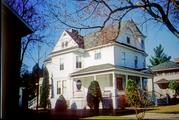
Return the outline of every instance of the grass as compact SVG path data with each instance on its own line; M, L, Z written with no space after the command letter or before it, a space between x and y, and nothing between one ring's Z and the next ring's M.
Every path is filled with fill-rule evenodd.
M152 113L179 113L179 104L175 105L173 105L163 106L155 107L153 108L154 110L147 111L147 112Z
M96 120L97 119L104 120L108 120L119 119L123 120L121 119L130 120L135 120L135 118L124 117L118 116L95 116L91 117L82 118L79 120L86 120L91 119L89 120L93 119Z
M168 114L172 113L176 113L179 114L179 104L175 105L162 106L151 108L154 110L145 111L148 113L170 113ZM92 119L97 120L95 119L105 120L120 119L130 120L134 120L137 118L129 117L117 116L113 116L107 115L109 116L95 116L91 117L81 118L81 120L87 120Z

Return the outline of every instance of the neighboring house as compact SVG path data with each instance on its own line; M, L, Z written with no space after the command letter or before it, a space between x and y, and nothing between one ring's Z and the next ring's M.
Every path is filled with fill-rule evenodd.
M0 119L8 119L12 117L13 117L14 120L17 116L19 119L19 109L24 110L27 103L26 103L22 101L23 97L19 96L19 92L20 66L21 46L21 38L33 32L33 30L11 9L10 8L3 0L1 2L2 5L1 14L2 25L1 30L1 66L1 70L0 99Z
M168 88L168 85L170 80L175 80L178 84L179 82L179 58L174 61L176 62L168 61L170 62L165 62L151 68L154 76L153 80L154 84L154 88L155 94L157 98L162 98L166 97L166 94L170 95L171 99L173 96L174 92ZM151 84L153 83L149 83L148 89L151 90L152 90Z
M101 31L95 32L85 36L81 36L75 29L65 30L62 34L53 50L50 54L45 62L49 72L49 77L53 76L50 80L51 87L50 98L53 109L55 107L55 103L60 94L64 96L67 101L69 108L71 108L75 105L79 109L83 109L87 107L86 97L88 89L90 82L94 80L98 81L102 92L103 98L110 102L103 104L103 108L110 108L111 104L113 109L119 108L120 104L119 98L121 95L125 95L126 80L131 79L135 80L141 88L146 90L147 86L147 79L151 78L151 74L147 70L145 64L147 53L146 55L144 41L145 37L140 31L132 20L122 23L118 38L117 36L118 30L118 25L112 25L105 28ZM82 86L77 86L79 84Z

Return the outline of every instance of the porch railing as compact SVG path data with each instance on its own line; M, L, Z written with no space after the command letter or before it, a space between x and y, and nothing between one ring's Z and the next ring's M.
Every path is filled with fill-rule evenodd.
M36 106L37 102L37 97L33 98L32 100L28 101L28 108L32 108Z

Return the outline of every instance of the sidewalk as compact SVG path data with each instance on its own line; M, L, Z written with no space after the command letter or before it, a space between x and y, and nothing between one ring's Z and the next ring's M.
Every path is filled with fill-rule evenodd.
M162 120L160 119L165 120L179 120L179 114L172 114L158 113L145 113L145 115L144 119L149 119ZM136 115L134 114L130 115L125 115L120 117L136 118Z

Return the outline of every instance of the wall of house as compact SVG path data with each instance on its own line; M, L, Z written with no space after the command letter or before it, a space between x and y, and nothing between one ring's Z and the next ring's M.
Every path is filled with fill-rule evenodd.
M111 63L109 64L114 64L114 53L113 55L114 51L114 47L112 46L107 46L109 47L105 47L97 49L91 50L87 52L84 54L83 63L83 67L85 68L91 66L97 65ZM99 53L97 52L101 52L101 59L96 59L95 61L95 53Z
M114 55L115 53L114 57L114 61L116 65L128 67L133 68L135 68L135 61L134 63L135 59L135 55L136 56L138 57L138 61L137 68L145 68L145 56L142 54L138 52L132 51L134 50L127 49L123 47L120 47L116 45L115 47L114 45ZM125 52L125 59L124 57L123 53L124 54Z

